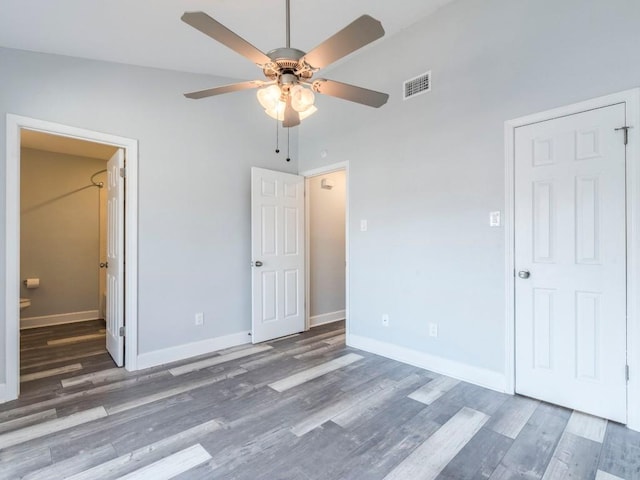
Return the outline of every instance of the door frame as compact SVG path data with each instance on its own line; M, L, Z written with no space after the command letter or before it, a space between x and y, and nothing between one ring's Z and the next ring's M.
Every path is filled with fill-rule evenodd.
M349 162L345 161L324 166L298 173L305 178L305 330L311 329L310 322L310 224L309 220L310 216L310 200L307 194L309 179L313 177L324 175L338 171L345 171L345 282L345 323L346 341L348 345L350 332L349 325L349 287L350 283L349 266L350 262L349 251L349 224Z
M20 330L19 304L10 300L19 298L20 264L20 132L22 128L41 132L115 146L125 151L126 172L124 220L125 236L125 263L127 267L124 274L125 288L125 368L130 371L137 369L138 275L138 146L137 140L13 114L7 114L6 121L5 233L6 237L5 252L5 386L0 385L0 403L18 398L20 385L20 374L19 348Z
M514 169L515 161L515 128L621 103L625 103L627 125L631 127L626 152L626 164L627 250L626 255L627 277L627 360L630 370L630 378L627 384L627 427L640 431L640 179L640 87L541 112L506 121L504 126L505 144L505 271L505 372L506 393L515 394L515 208Z

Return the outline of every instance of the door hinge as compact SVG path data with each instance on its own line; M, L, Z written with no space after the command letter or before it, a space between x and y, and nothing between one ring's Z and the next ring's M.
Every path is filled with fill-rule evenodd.
M623 130L624 132L624 145L627 145L628 143L628 132L630 128L633 128L630 126L622 126L624 127L615 128L615 131L618 131Z
M126 178L126 169L125 167L121 167L119 171L120 171L120 175L122 178Z
M630 377L630 373L629 365L626 365L625 368L625 377L627 382L629 381Z
M121 337L125 337L125 327L123 326L122 325L119 329L119 336Z

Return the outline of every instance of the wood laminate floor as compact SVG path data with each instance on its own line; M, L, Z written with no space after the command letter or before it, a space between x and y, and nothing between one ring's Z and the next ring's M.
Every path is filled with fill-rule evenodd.
M640 435L620 425L526 398L502 394L344 346L344 325L340 323L319 327L306 333L266 343L237 347L186 361L131 373L116 368L104 351L103 324L88 322L79 325L28 330L22 333L22 394L20 400L0 405L0 478L7 479L194 479L301 480L538 479L625 480L640 479Z

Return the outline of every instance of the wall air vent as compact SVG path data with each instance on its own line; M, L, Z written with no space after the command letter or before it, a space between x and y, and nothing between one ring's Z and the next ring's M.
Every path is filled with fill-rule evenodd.
M431 70L425 73L408 80L403 83L403 97L405 100L413 97L431 91Z

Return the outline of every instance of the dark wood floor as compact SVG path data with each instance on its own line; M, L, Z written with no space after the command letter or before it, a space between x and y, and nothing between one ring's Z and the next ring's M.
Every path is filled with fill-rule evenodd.
M338 323L314 329L307 333L258 345L237 347L187 361L131 373L115 368L104 349L104 326L96 321L78 325L29 330L22 333L22 394L20 400L0 405L0 478L53 479L247 479L254 480L495 479L640 479L640 435L613 423L526 398L505 395L344 346L344 324Z

